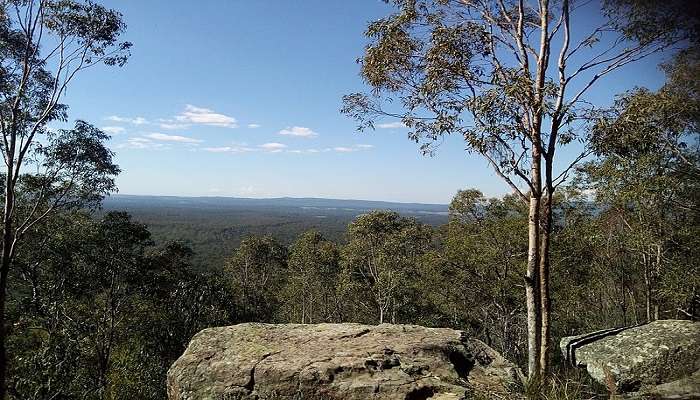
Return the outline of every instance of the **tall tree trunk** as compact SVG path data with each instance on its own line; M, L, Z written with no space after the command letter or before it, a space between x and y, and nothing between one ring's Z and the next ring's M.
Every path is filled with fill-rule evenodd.
M645 288L646 318L647 322L652 322L652 292L651 273L650 269L649 260L645 253L643 256L644 274Z
M528 373L530 378L536 377L542 372L541 363L541 347L546 338L542 338L542 312L540 278L540 266L542 251L541 233L542 191L542 126L544 107L546 73L549 63L550 41L548 30L549 24L549 0L539 0L540 18L540 37L535 80L533 104L533 125L530 131L532 146L531 154L532 156L528 243L529 241L527 275L526 296L528 312ZM551 165L547 164L547 172ZM548 161L553 156L549 154Z
M533 144L532 180L533 188L530 195L528 231L528 257L527 270L525 278L527 317L528 347L528 376L533 379L539 372L541 336L541 319L539 295L538 273L540 249L540 210L541 202L540 155L539 144Z
M627 310L626 291L625 274L622 274L621 283L621 298L620 305L622 316L622 324L623 326L627 326Z
M655 280L659 280L661 274L662 252L662 245L657 243L656 248L656 263L655 267L656 267L654 276ZM654 320L659 320L660 316L659 315L659 298L654 298Z
M553 189L550 184L551 171L548 164L547 169L547 191L542 209L542 224L541 231L539 271L540 308L541 316L540 361L539 369L541 377L546 378L548 374L549 366L550 343L551 301L549 286L550 276L550 248L552 224L553 216L552 215Z
M551 235L553 227L553 199L555 187L553 181L553 166L554 154L556 149L555 145L559 127L560 119L555 119L553 123L547 151L544 156L545 166L545 190L542 208L540 253L539 270L540 309L541 315L540 372L541 378L546 379L549 373L549 361L551 350L551 331L550 327L551 319L550 270L551 259L550 254ZM568 2L564 5L568 8Z
M6 300L7 296L8 277L12 262L14 237L13 226L14 194L13 174L14 162L13 164L14 157L5 155L10 162L7 166L5 188L5 201L3 213L2 255L0 261L0 399L5 399L7 392L7 379L8 359L6 346L7 332ZM10 156L14 151L14 140L12 140L10 146Z
M8 236L3 233L3 250L0 273L0 399L4 399L6 395L7 362L6 339L7 332L6 327L7 323L6 318L6 291L9 271L10 267L9 250L6 244L8 241Z
M633 288L627 288L630 301L630 310L632 311L633 323L635 325L639 323L638 310L635 294L632 289Z
M528 339L528 376L532 378L539 371L539 360L541 321L538 278L539 244L539 228L540 200L531 195L530 201L529 222L528 261L525 286L526 290L527 323Z

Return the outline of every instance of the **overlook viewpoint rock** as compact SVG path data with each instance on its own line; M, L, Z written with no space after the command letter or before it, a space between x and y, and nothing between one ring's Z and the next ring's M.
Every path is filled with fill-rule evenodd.
M357 399L416 400L429 399L517 399L515 392L522 384L523 375L518 368L482 342L468 337L461 331L406 325L317 324L313 325L248 323L233 326L205 329L194 336L185 352L170 368L167 381L169 400L227 399L246 400L299 399L310 400Z
M633 327L603 330L583 335L562 338L560 345L564 357L572 364L578 367L585 367L591 377L615 391L624 398L685 399L700 399L700 322L680 320L659 320L647 324Z

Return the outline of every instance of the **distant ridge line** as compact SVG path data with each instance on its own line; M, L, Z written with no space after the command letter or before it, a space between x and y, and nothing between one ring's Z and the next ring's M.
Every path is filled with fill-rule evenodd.
M109 203L122 200L134 200L151 201L149 200L178 201L205 202L208 203L214 202L225 203L257 203L261 205L267 204L274 205L295 205L300 206L305 205L322 204L327 205L331 204L342 205L353 204L356 206L371 207L376 207L387 206L387 208L422 208L439 209L447 211L448 204L391 201L379 200L347 199L339 199L316 197L291 197L287 196L281 197L259 198L243 197L221 196L184 196L162 195L144 195L122 194L113 194L105 198L105 202Z

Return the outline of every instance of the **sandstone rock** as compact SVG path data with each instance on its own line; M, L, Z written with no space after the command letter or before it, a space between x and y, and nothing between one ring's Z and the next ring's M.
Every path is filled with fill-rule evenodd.
M302 399L307 400L364 399L438 400L519 398L512 390L522 385L522 374L518 368L480 341L466 337L462 332L449 329L434 329L417 326L384 324L376 326L352 324L284 325L260 324L242 324L233 326L207 329L195 335L186 351L171 367L168 374L168 395L171 400L217 399L241 400Z
M700 398L700 392L697 392L700 366L700 323L680 320L661 320L635 327L595 332L591 334L569 337L562 339L560 346L565 358L577 367L585 367L590 375L599 382L609 387L613 386L618 393L637 392L637 397L664 398Z
M674 381L654 386L643 387L640 391L612 397L616 400L619 399L631 400L636 399L647 399L651 400L668 399L700 399L700 369L691 375Z

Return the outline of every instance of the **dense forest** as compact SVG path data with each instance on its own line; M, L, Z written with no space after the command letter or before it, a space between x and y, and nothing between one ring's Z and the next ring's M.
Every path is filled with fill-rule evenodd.
M147 228L124 213L110 212L97 219L83 212L63 214L38 227L28 238L10 301L13 393L18 398L49 398L55 394L86 394L98 398L164 398L164 374L195 333L206 327L252 321L304 323L334 322L405 323L462 329L481 339L512 360L524 364L527 352L522 270L527 256L527 242L522 234L527 225L527 208L514 196L487 198L474 189L459 191L449 207L449 223L435 227L392 211L373 211L360 216L347 226L344 241L331 241L315 230L302 233L289 247L271 236L247 236L223 263L204 274L192 265L192 250L178 242L155 245ZM700 278L697 208L698 181L676 173L683 163L670 148L661 154L656 146L654 151L628 160L636 163L652 163L657 179L664 179L664 197L653 196L660 188L642 174L633 183L628 165L617 165L612 175L610 165L618 156L611 154L584 165L575 185L570 187L557 199L553 260L553 338L595 329L633 324L660 318L697 318L700 311ZM583 380L580 386L569 386L569 398L602 390ZM602 189L594 199L587 195L590 184ZM697 148L680 154L697 160ZM661 165L674 165L673 169L658 170ZM574 372L564 369L559 372L568 377Z
M554 81L529 81L512 68L496 69L481 97L463 100L468 110L460 109L447 94L458 91L457 74L476 73L474 65L454 53L491 57L488 42L463 42L477 27L450 29L445 10L450 1L420 2L441 8L416 7L416 2L397 1L397 14L368 27L369 44L362 75L378 91L400 92L410 111L401 116L418 142L453 132L464 136L470 150L488 158L514 190L512 195L491 199L472 187L455 193L445 221L428 220L389 210L368 211L346 223L334 218L332 233L322 234L317 226L293 222L293 229L261 231L254 226L271 215L245 215L252 227L213 225L210 232L235 229L226 246L200 259L178 233L181 228L158 227L158 241L145 222L122 211L99 210L103 197L116 190L114 178L120 172L104 133L84 120L65 130L47 129L47 122L67 119L67 107L59 101L68 83L85 68L102 63L115 68L126 62L131 44L119 40L126 27L119 13L90 1L3 1L0 13L0 114L2 133L4 208L0 294L0 399L165 399L165 373L195 333L206 327L248 322L297 323L344 322L412 324L459 329L479 338L530 373L530 393L535 398L590 398L605 391L562 364L555 348L559 338L566 335L666 318L700 319L700 53L696 47L697 25L677 22L683 2L674 2L661 16L649 1L620 1L608 11L631 24L607 28L620 29L643 47L612 61L623 65L670 46L679 48L662 66L667 79L660 89L636 88L621 94L607 107L574 111L563 109ZM426 56L432 64L416 66L396 49L433 49L411 37L411 23L439 24L432 43L439 51ZM558 177L552 176L555 147L578 140L586 153ZM359 95L350 95L342 111L371 126L370 115L381 113ZM531 124L544 113L563 128L545 136ZM473 128L460 126L463 111L492 118ZM402 93L411 73L423 85L419 93ZM428 107L440 114L429 123L412 113ZM495 24L504 29L516 14L504 12ZM59 68L51 70L45 59L60 53ZM526 151L520 157L505 144L522 143ZM568 29L568 2L564 0L561 25ZM507 177L523 175L526 185L516 185ZM40 44L43 29L57 38ZM584 119L576 132L564 127ZM524 107L532 122L519 118ZM528 14L528 26L541 21ZM522 89L532 84L542 93ZM479 30L480 39L494 38ZM597 44L594 36L583 47Z
M146 224L156 243L163 243L173 241L182 241L194 250L193 263L201 270L218 269L226 257L230 255L245 237L251 235L269 235L286 245L293 243L300 234L307 230L313 229L323 233L326 238L339 242L343 241L347 225L358 216L374 209L393 210L407 216L411 216L426 224L437 226L447 222L448 205L399 203L366 201L302 198L254 199L210 197L169 197L112 195L104 199L101 210L96 211L98 216L109 211L126 211L139 221Z

